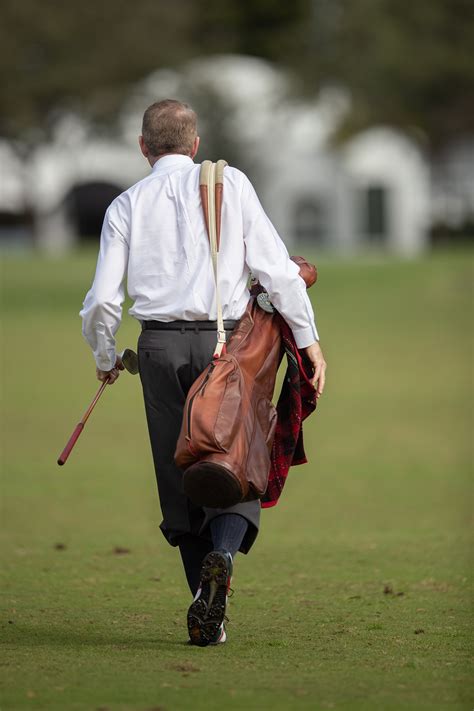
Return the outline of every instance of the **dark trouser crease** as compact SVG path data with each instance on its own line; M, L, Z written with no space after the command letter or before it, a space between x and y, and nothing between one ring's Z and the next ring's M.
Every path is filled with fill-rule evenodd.
M184 534L179 540L178 544L188 584L194 598L198 589L200 581L200 574L202 562L205 557L213 548L213 544L209 541L200 537L189 534Z

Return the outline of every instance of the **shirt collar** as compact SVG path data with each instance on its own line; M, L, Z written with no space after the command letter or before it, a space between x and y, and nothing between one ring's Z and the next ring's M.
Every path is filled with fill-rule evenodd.
M188 156L180 154L169 154L158 159L152 169L153 173L167 173L181 168L182 169L188 166L194 165L194 161Z

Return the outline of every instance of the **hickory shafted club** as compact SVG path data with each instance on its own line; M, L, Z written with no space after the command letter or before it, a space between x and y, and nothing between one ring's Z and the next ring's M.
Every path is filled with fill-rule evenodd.
M66 445L59 457L57 462L60 466L64 465L84 428L86 422L104 391L108 383L108 378L101 385L94 397L88 408L75 428ZM126 348L120 355L124 369L134 375L138 373L138 356L133 350Z

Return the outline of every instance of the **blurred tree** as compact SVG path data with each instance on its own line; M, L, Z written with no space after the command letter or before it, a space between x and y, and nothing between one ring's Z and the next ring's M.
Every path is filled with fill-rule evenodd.
M190 56L194 50L191 40L193 15L192 0L138 0L132 3L127 0L99 0L95 2L79 2L75 0L2 0L2 22L0 26L0 78L2 85L0 100L0 134L16 137L32 129L39 129L45 134L56 111L72 109L96 118L110 119L120 107L130 86L157 67L175 64Z
M233 52L260 57L284 66L292 65L301 69L300 62L303 58L304 47L309 48L311 44L308 22L312 14L312 0L294 0L290 2L282 0L207 0L196 4L201 7L196 15L197 36L202 39L197 45L200 52L216 52L220 53Z
M0 134L15 137L39 127L42 132L30 134L32 141L45 135L55 113L68 108L109 123L121 105L131 85L156 68L177 65L196 55L230 52L256 55L293 70L298 80L294 88L313 96L325 84L344 85L350 90L354 108L343 130L343 134L381 121L407 129L421 128L435 147L462 132L474 132L474 64L470 58L474 44L474 3L470 0L417 0L409 3L398 0L268 0L137 0L134 4L123 0L101 0L95 3L80 3L75 0L3 0L2 23L0 27L0 78L3 88L0 98Z
M434 148L461 133L472 133L474 129L474 63L471 56L474 43L474 3L470 0L417 0L411 3L395 0L314 0L315 43L313 49L314 62L320 61L324 81L340 83L348 87L352 95L353 109L343 130L349 132L380 122L424 131Z

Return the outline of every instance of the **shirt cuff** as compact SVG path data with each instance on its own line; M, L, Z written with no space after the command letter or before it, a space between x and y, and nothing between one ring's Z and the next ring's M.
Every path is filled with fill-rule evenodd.
M108 357L100 357L100 356L95 358L97 368L105 372L112 370L115 366L116 358L115 356L112 362Z
M315 327L310 326L302 329L293 330L293 335L298 349L306 348L314 343L319 340L319 336L317 331Z

